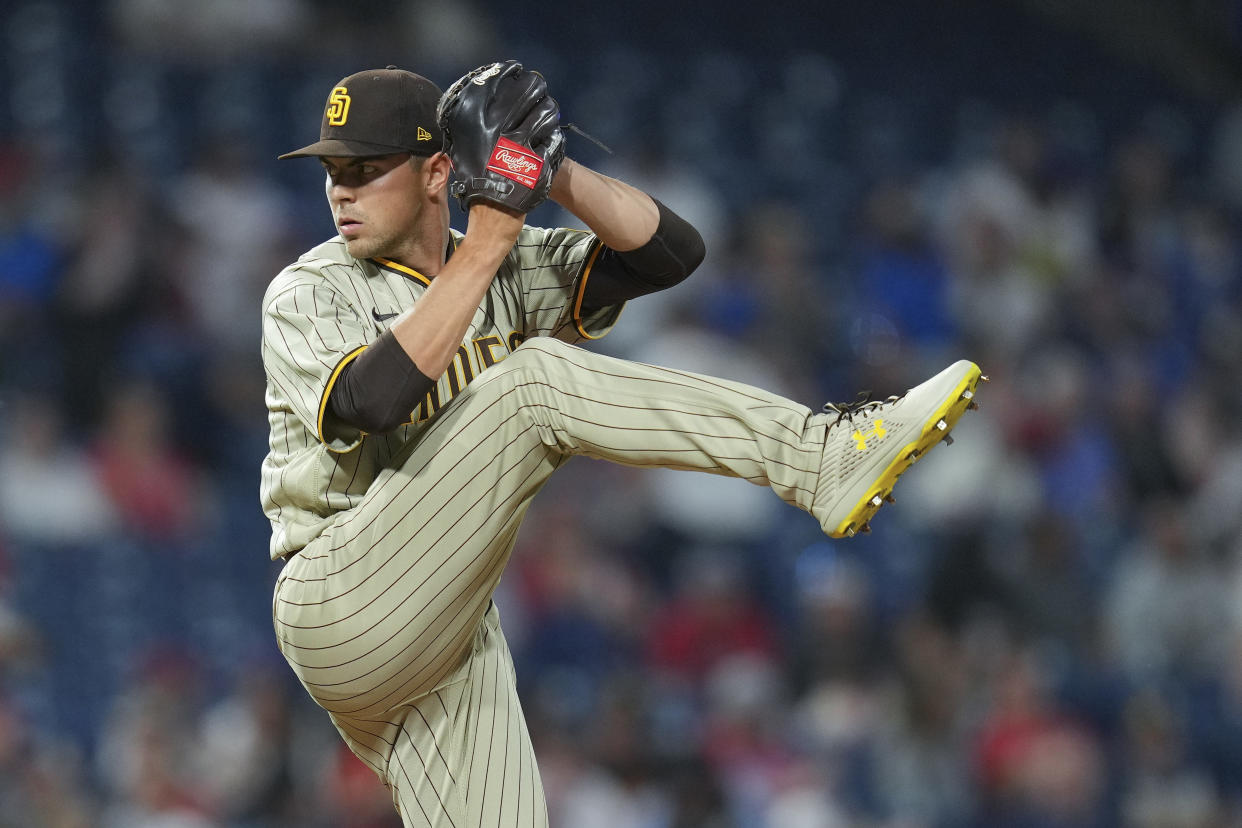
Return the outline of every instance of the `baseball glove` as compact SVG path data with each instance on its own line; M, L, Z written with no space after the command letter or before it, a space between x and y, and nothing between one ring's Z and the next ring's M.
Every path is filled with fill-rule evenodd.
M547 197L551 182L564 157L564 138L559 125L559 106L547 93L545 79L536 72L524 70L521 64L512 60L484 65L464 75L443 94L437 106L437 118L455 175L450 190L465 212L480 198L525 214L536 207Z

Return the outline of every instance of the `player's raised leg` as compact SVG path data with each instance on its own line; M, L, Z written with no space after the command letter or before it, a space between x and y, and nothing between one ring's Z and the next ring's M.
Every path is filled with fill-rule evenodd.
M771 488L780 498L813 514L827 533L844 536L863 529L905 469L947 435L972 400L980 375L973 363L960 362L899 398L813 413L805 406L740 383L605 357L551 339L539 337L475 379L403 457L378 476L360 505L343 515L322 538L291 561L276 613L285 653L318 701L336 714L367 717L428 691L458 666L503 569L528 503L550 474L568 457L578 454L630 465L694 470L740 477Z

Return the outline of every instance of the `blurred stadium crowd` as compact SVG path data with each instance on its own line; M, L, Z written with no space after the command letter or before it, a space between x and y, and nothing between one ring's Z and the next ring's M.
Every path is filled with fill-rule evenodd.
M344 749L275 652L270 625L272 565L256 487L266 444L258 298L280 267L333 231L313 163L276 164L274 155L312 139L330 83L364 66L398 63L446 84L481 61L512 56L544 71L569 120L616 148L612 156L571 134L570 154L649 189L701 227L709 258L685 286L631 304L602 351L751 381L811 404L900 392L955 357L973 358L993 377L955 442L916 466L869 536L829 544L810 519L740 481L634 470L574 459L535 503L498 596L556 825L568 828L946 828L950 826L1212 828L1242 824L1242 107L1183 91L1158 73L1001 4L884 2L828 12L778 0L764 17L725 3L707 20L666 18L649 1L586 16L567 1L523 9L462 2L19 0L3 10L5 80L0 100L0 826L159 828L397 825L386 792ZM570 221L546 204L531 223Z

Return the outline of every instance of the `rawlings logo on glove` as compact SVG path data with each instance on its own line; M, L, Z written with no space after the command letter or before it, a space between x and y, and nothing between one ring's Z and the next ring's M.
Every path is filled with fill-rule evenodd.
M487 169L509 178L528 188L534 189L538 180L539 173L543 166L543 159L529 150L502 136L499 140L488 165Z
M437 117L445 138L445 149L452 163L454 179L450 189L464 211L481 199L524 213L536 208L547 196L551 182L564 157L564 139L559 126L559 106L547 93L545 80L538 73L524 71L520 63L507 61L481 66L461 78L444 93L438 105Z

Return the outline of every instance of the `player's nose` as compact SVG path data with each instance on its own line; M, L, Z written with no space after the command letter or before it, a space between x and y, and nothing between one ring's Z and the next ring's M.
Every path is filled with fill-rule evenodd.
M335 181L328 177L325 183L327 198L332 205L351 202L355 199L353 188L348 186L340 181Z

